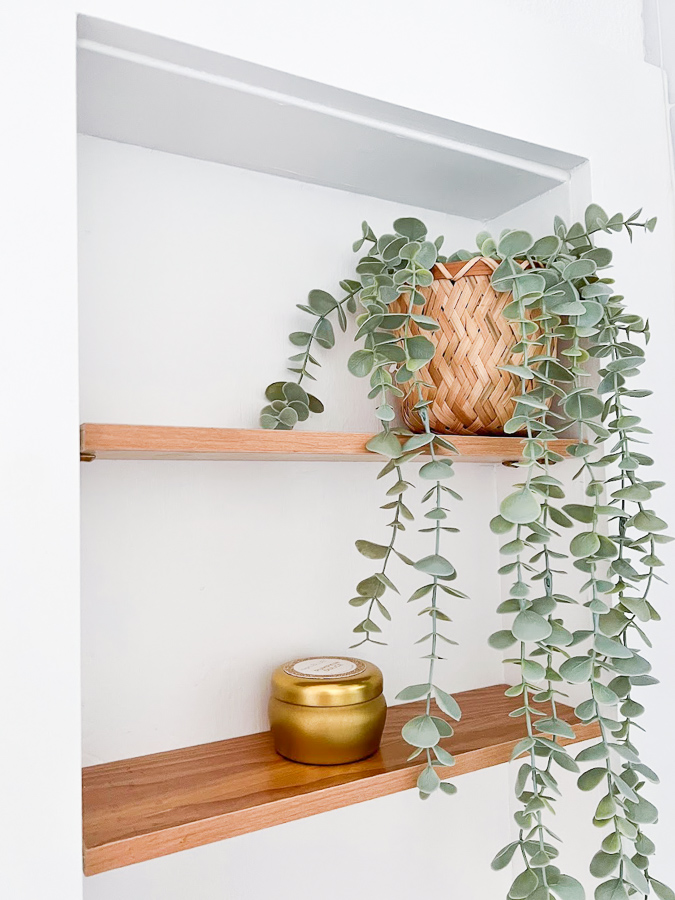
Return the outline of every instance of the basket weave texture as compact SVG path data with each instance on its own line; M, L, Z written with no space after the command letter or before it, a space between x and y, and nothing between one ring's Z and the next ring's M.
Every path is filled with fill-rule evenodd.
M441 329L435 332L421 331L411 321L410 334L422 334L436 345L434 359L418 372L422 380L435 387L423 388L424 400L433 399L428 409L431 431L448 434L503 435L505 423L513 416L514 394L521 391L519 379L497 367L507 364L521 364L522 355L513 355L511 348L519 341L519 335L502 314L504 308L513 298L511 292L496 292L489 279L499 263L489 258L477 257L465 262L437 264L433 269L434 281L430 287L419 290L427 299L423 312L438 322ZM417 433L424 430L418 411L413 408L419 397L416 390L401 401L401 417L408 428ZM408 298L404 295L399 302L399 311L406 311ZM544 348L535 348L539 354Z

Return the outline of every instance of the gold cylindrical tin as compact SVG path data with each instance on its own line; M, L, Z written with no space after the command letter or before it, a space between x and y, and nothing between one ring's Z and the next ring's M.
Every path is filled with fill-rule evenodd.
M344 657L316 657L296 660L279 667L272 675L272 694L269 704L269 717L276 752L296 762L320 765L334 765L352 762L370 756L378 750L385 722L386 704L384 699L382 674L376 666L361 660Z

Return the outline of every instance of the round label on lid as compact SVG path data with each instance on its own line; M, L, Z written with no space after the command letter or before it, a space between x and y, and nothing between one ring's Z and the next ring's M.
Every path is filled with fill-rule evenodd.
M329 658L321 657L297 660L285 666L284 670L288 675L313 679L330 679L361 674L367 668L363 662L347 658Z

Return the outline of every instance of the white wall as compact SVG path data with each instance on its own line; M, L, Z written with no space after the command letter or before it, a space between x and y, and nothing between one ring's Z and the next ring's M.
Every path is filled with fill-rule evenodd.
M657 396L643 404L658 432L653 445L662 473L674 438L672 420L666 415L672 391L670 331L673 323L672 223L663 86L659 70L643 64L638 0L576 0L556 6L524 0L471 4L428 0L415 10L421 21L432 25L429 48L416 49L416 67L400 65L401 34L410 19L406 2L346 0L329 8L301 0L278 4L254 0L241 7L198 0L190 4L136 0L55 0L16 5L7 11L0 55L17 109L3 119L13 154L3 168L13 206L5 241L9 278L3 292L13 311L10 344L1 354L14 405L2 421L10 427L3 472L11 472L15 488L4 493L7 533L20 535L6 593L11 600L3 684L21 688L20 703L10 707L15 750L5 768L16 787L4 802L5 821L14 823L0 880L13 897L76 897L79 862L75 782L78 730L73 714L77 691L74 663L78 639L75 617L76 571L75 419L72 202L74 195L74 12L96 15L454 119L589 157L595 199L608 208L632 209L642 204L661 218L658 233L629 249L621 240L618 273L629 297L657 322L645 381L658 384ZM233 897L243 870L226 865L239 851L254 875L263 859L272 873L289 848L273 837L282 833L330 835L330 817L347 816L357 829L361 810L356 807L305 822L87 880L87 896L111 898L205 892L204 898L220 893L228 876ZM652 714L645 754L663 774L660 871L673 881L672 862L665 853L675 831L675 779L667 772L669 725ZM463 890L472 896L500 896L502 887L484 867L475 846L461 843L461 860L427 876L436 888L467 874L469 865L481 864L484 881ZM650 694L650 703L665 705L675 672L669 637L675 632L673 614L663 602L664 621L655 633L655 666L665 685ZM395 813L402 829L415 829L412 795L400 795L362 809L373 830L386 832ZM421 826L410 852L410 870L426 864L425 848L453 817L444 810L436 825ZM376 893L377 872L367 861L346 882L353 892ZM389 883L391 895L407 876L395 848L388 862L401 878ZM495 773L476 773L471 790L479 799ZM213 882L204 888L209 853L217 860ZM576 797L569 830L583 813ZM584 866L585 847L578 846L577 872ZM480 820L475 833L492 843ZM503 812L499 793L493 807Z
M347 604L357 581L373 569L353 548L356 537L383 538L389 514L379 509L390 482L376 481L377 463L137 463L100 461L82 468L83 674L84 760L89 764L265 730L269 673L277 664L304 653L347 653L359 614ZM265 384L283 376L288 329L303 327L306 316L293 307L313 285L332 290L340 277L352 275L355 257L349 248L364 215L381 231L403 210L395 204L92 138L80 138L80 297L82 413L83 420L256 427ZM449 552L464 572L462 586L484 608L478 618L474 602L451 604L463 648L447 665L446 683L453 691L500 682L500 659L485 644L487 622L499 623L487 600L499 590L494 568L477 565L479 543L494 546L483 511L495 505L494 467L469 465L462 470L462 535L448 538ZM354 345L351 329L323 359L316 391L326 401L327 411L300 428L375 431L374 404L365 398L364 383L347 374L345 362ZM388 697L421 677L424 666L407 635L425 633L414 608L405 604L417 581L402 564L396 578L403 596L391 602L395 614L390 647L369 654L385 671ZM419 212L456 247L473 240L477 223ZM411 530L405 542L412 556L424 555L424 537ZM262 259L267 277L257 275Z

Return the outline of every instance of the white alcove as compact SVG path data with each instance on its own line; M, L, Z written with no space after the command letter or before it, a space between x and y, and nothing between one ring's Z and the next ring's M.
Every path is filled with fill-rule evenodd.
M351 246L365 218L381 233L400 215L417 215L446 240L444 251L471 246L478 230L511 227L548 228L555 212L571 218L587 198L587 162L580 157L498 135L102 21L80 17L78 42L81 420L85 422L255 428L265 385L284 376L288 332L301 327L304 314L295 308L314 286L334 292L356 265ZM356 613L346 602L370 566L353 548L355 538L381 536L386 522L384 490L371 462L156 462L95 460L82 469L83 760L91 765L265 730L268 675L277 664L298 655L347 654ZM466 463L459 467L455 485L465 498L456 515L462 532L448 539L448 555L457 562L462 589L472 598L449 609L458 641L441 675L452 692L504 682L502 659L486 645L486 636L499 627L498 541L486 527L500 491L513 475L497 466ZM236 898L243 865L273 840L301 841L304 828L330 831L359 813L345 809L264 833L205 848L87 879L87 900L162 896L210 898L225 857ZM354 348L352 328L325 354L316 390L327 410L300 428L326 431L374 431L377 423L363 384L346 372L346 359ZM403 602L414 588L414 577L402 570L387 646L368 656L383 669L388 700L424 671L410 638L422 633L416 611ZM494 848L508 829L507 783L497 770L465 777L488 779L500 799L501 813L482 817ZM424 555L424 535L409 532L406 553ZM372 801L411 809L413 794ZM205 864L212 878L194 886L194 872ZM459 827L451 834L459 855L466 836ZM423 814L438 823L444 810L424 806ZM294 896L290 881L278 888L281 900Z

